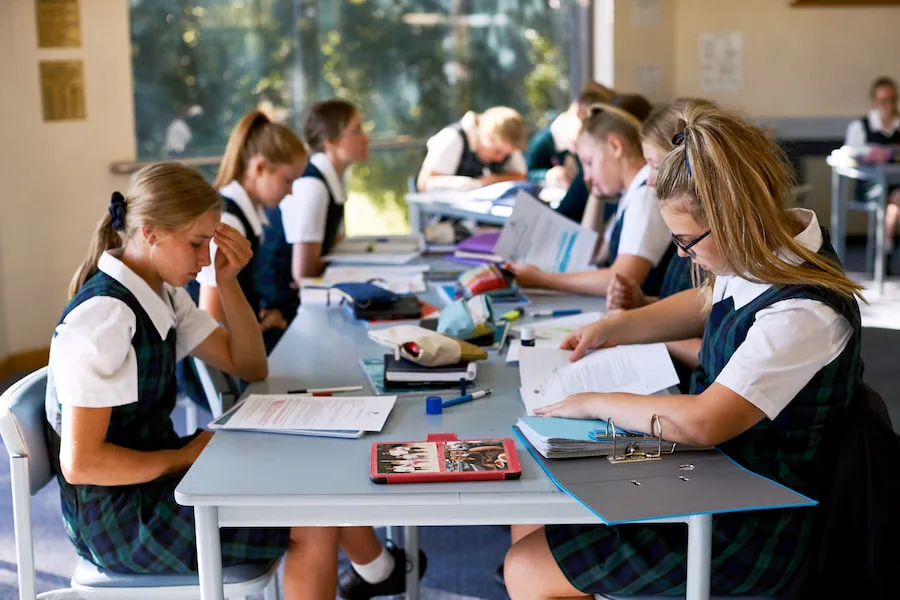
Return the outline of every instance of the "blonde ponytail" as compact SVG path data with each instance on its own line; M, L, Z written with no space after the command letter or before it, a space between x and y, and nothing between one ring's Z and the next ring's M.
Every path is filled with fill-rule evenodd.
M85 282L98 271L97 266L101 255L107 251L122 247L123 243L121 233L112 228L112 220L108 212L98 222L91 240L87 256L76 272L70 283L68 290L69 299L75 296Z
M281 124L273 122L261 111L255 110L246 114L237 124L230 135L213 187L219 189L236 180L242 182L249 161L256 156L260 156L272 165L290 164L299 160L304 160L309 156L306 147L291 129Z

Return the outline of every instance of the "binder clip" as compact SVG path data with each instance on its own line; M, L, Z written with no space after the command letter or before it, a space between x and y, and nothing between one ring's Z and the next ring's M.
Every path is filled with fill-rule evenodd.
M606 436L613 438L613 452L606 457L611 464L619 464L654 461L661 460L664 454L670 454L674 452L676 444L672 442L672 447L663 453L663 436L660 418L654 414L651 419L650 435L619 434L612 419L607 420L606 431ZM640 448L642 443L654 449L645 451ZM653 435L654 430L658 431L657 436Z

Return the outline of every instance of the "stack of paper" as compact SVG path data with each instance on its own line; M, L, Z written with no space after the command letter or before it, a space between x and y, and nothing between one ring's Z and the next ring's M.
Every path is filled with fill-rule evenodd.
M657 344L623 346L593 351L577 362L571 362L571 351L538 347L521 347L519 351L519 365L522 398L528 415L533 415L535 409L561 401L573 394L589 392L619 392L649 395L677 385L679 380L665 345Z
M408 263L421 255L424 245L421 235L410 235L408 236L389 236L385 237L371 236L358 236L345 239L332 249L330 253L322 258L325 262L342 263L387 264L400 265Z
M588 312L576 315L526 323L534 329L536 341L535 346L543 348L558 349L561 342L571 333L602 318L603 312ZM514 362L519 360L520 343L514 342L510 345L506 358L506 362ZM523 324L518 324L513 327L513 333L518 334Z
M210 429L253 431L289 434L358 438L366 431L381 431L396 401L396 396L362 397L317 397L301 394L285 394L281 395L251 395L220 417L209 423Z
M611 435L607 436L607 422L600 420L586 420L540 417L521 417L516 424L519 430L539 453L546 458L566 458L607 455L613 451L614 445ZM623 430L616 428L617 435L629 435ZM669 449L672 444L665 444Z
M331 265L326 270L321 279L321 285L329 287L342 283L359 282L371 282L379 286L399 294L418 293L423 293L427 291L427 285L425 281L425 274L431 268L427 265L389 266L383 265L352 266L339 265Z

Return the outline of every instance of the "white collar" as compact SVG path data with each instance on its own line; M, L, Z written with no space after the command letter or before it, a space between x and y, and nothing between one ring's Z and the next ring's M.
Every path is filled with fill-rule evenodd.
M732 296L736 310L745 306L771 287L773 284L753 282L736 275L716 276L713 297L713 303ZM799 208L790 210L795 219L801 223L806 223L805 228L793 238L801 246L813 252L818 252L823 245L824 241L816 214L812 210ZM782 249L776 253L784 262L796 265L801 263L803 259L786 250Z
M270 224L262 206L254 205L246 191L238 181L234 180L218 190L220 194L234 201L245 217L250 225L256 237L260 237L263 232L263 226Z
M310 163L320 171L325 179L327 185L337 204L345 204L347 197L345 183L335 170L334 166L326 154L320 152L313 155L310 159Z
M617 218L623 214L627 208L629 197L630 195L644 185L649 179L650 167L646 163L637 173L619 199L617 213Z
M156 293L147 282L133 271L119 259L108 252L104 252L98 262L98 269L114 279L128 289L145 311L150 318L162 339L166 339L170 330L175 326L176 318L171 302L172 286L163 283L165 299Z
M868 114L868 119L870 130L877 132L882 132L889 136L891 135L900 128L900 116L896 116L891 122L888 127L885 127L882 121L881 115L879 111L875 109L871 109Z
M570 113L566 112L561 114L551 122L549 127L551 136L557 153L564 151L574 153L574 143L580 123L575 123L576 120Z
M475 152L478 144L477 135L477 114L473 111L467 111L460 120L460 126L467 139L470 151Z

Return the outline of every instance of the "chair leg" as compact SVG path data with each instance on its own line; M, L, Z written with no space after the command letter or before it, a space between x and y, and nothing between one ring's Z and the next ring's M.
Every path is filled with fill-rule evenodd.
M189 435L193 434L198 428L199 410L195 403L189 400L185 405L185 412L186 434Z
M280 600L281 596L279 582L279 575L276 570L268 585L263 589L263 600Z

